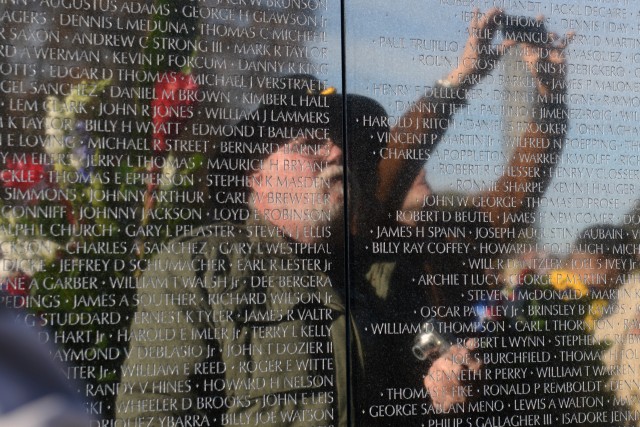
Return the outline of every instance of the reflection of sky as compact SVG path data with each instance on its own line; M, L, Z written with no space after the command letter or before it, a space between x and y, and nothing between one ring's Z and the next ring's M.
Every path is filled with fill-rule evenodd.
M325 61L329 64L328 68L328 74L321 77L327 79L328 84L335 87L342 93L342 62L341 19L341 15L340 4L337 2L327 2L327 10L322 10L321 15L327 19L327 28L325 33L327 41L328 55Z
M640 192L640 183L628 177L612 179L609 174L622 169L640 170L640 142L635 121L625 116L640 111L640 94L634 103L631 99L640 92L640 65L639 46L634 46L639 27L636 19L638 6L618 6L626 9L619 15L602 15L616 6L599 2L563 2L566 10L551 9L551 2L542 1L539 10L534 10L536 2L505 2L525 4L530 10L512 8L505 11L511 15L545 16L547 29L562 34L573 28L577 35L568 52L570 89L568 106L574 116L570 119L566 145L558 173L545 196L550 200L558 201L561 206L540 209L544 217L541 224L546 230L558 227L553 236L545 235L543 242L565 243L572 240L571 236L581 229L605 219L620 224ZM401 115L395 108L397 100L408 102L418 97L415 93L397 96L373 91L377 84L431 85L438 79L445 77L462 49L466 38L470 8L446 5L460 3L446 0L430 1L401 0L391 3L379 0L351 0L346 3L347 91L370 96L383 103L391 115ZM463 148L501 152L502 132L484 128L473 128L470 124L481 119L497 119L500 115L488 115L483 112L488 107L499 108L503 103L492 98L500 92L503 85L498 82L500 71L495 69L492 76L478 86L487 98L472 100L469 104L469 112L456 115L456 122L464 129L449 129L447 136L454 136L456 132L463 134L487 135L495 141L494 145L482 148L467 146ZM497 174L460 177L446 171L444 164L453 161L432 159L427 164L429 181L438 191L456 190L456 178L494 180ZM458 43L458 51L448 51L451 43L439 46L446 51L440 52L421 49L411 42L412 38L428 41L438 40ZM585 66L613 66L618 76L596 75ZM438 155L463 147L440 144ZM607 200L603 207L594 206L594 200L585 208L586 198ZM615 46L622 37L630 38L625 46ZM481 4L505 4L503 0L490 0ZM584 164L594 158L605 161L601 164ZM580 168L582 175L566 176ZM455 161L453 163L474 163L474 161ZM607 85L614 84L614 90L607 90Z

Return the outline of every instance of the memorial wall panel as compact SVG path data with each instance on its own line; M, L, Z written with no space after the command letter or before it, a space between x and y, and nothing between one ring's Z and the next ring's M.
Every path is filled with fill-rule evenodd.
M0 1L0 332L0 425L25 426L355 426L503 427L526 426L640 426L639 306L640 142L636 117L640 102L640 6L626 0L545 1L515 0L400 0L396 2L349 0L8 0Z
M637 5L627 1L581 2L500 1L468 2L446 1L348 2L345 9L346 93L375 99L380 105L351 104L347 96L349 152L359 152L349 160L350 171L363 180L352 187L352 196L363 199L354 214L365 216L352 233L351 308L360 329L361 354L353 353L353 364L374 373L351 377L356 406L353 415L357 425L502 426L565 425L636 425L638 388L636 343L637 324L637 122Z

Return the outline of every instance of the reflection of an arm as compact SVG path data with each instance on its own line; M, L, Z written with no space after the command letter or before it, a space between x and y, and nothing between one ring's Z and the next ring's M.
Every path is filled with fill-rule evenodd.
M482 80L493 69L512 41L506 41L495 46L493 40L504 12L497 8L493 8L482 14L475 10L469 26L469 35L457 67L453 69L444 81L440 81L409 108L390 132L387 148L392 155L382 159L378 166L379 183L376 197L387 213L401 206L407 190L448 127L452 116L466 101L474 86Z
M515 231L529 222L518 219L518 215L536 211L536 199L543 195L551 180L553 170L558 161L562 149L567 127L567 112L565 103L557 101L562 99L563 92L555 90L552 96L544 96L541 89L537 101L532 108L533 112L531 120L524 126L523 133L513 141L516 148L508 163L501 167L502 173L495 184L487 191L467 196L467 206L473 206L486 215L493 227L516 227ZM378 195L380 200L388 200L387 207L391 208L397 206L404 210L416 210L423 198L430 195L431 191L425 177L422 161L390 158L381 160L379 168L380 180ZM436 114L430 111L418 113L416 108L405 114L403 123L409 123L413 126L411 130L421 136L415 139L423 140L426 134L433 143L423 148L407 148L407 144L399 143L392 137L388 147L397 150L421 150L430 153L436 145L446 129L441 127L432 129L427 126L416 126L415 123L434 123L427 120ZM451 99L436 101L435 98L428 103L435 104L434 111L438 112L445 111L447 116L444 120L448 123L455 109ZM406 133L408 128L398 125L391 130L391 134ZM391 192L392 177L395 177L395 188ZM396 200L403 196L403 200ZM465 101L461 100L459 106Z
M514 221L514 214L521 212L534 212L536 208L536 201L538 197L542 196L550 183L553 170L558 160L566 133L567 123L566 105L562 103L540 102L534 106L535 116L527 125L523 134L517 140L517 146L509 162L505 167L495 186L481 195L489 203L483 203L480 209L486 212L491 212L493 226L523 226L525 221ZM555 115L559 119L544 120L537 117Z

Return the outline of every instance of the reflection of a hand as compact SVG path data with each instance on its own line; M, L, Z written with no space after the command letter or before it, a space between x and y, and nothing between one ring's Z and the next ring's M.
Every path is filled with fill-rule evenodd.
M506 51L511 46L516 43L511 40L506 40L502 43L498 45L493 45L492 42L497 30L504 15L503 11L496 8L492 8L481 16L478 9L474 10L472 19L468 30L469 34L466 44L459 62L459 66L448 75L447 80L452 83L467 88L472 86L478 82L492 70L500 58Z
M574 36L574 32L570 32L561 38L555 33L549 33L547 38L548 42L536 45L525 43L521 43L522 49L522 58L528 67L533 76L537 78L538 82L538 88L541 94L545 95L551 93L564 93L566 88L565 81L566 76L565 55L564 51ZM544 18L539 16L538 21Z
M466 402L466 397L465 388L468 382L463 379L468 378L472 378L479 373L482 366L481 362L475 358L472 352L477 346L477 340L471 339L465 343L465 346L457 345L451 347L439 358L433 362L424 381L424 385L430 394L433 406L439 410L447 411L454 405Z

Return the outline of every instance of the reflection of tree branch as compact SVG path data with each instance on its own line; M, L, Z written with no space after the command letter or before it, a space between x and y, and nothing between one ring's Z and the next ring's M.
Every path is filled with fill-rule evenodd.
M484 205L480 209L492 213L493 227L516 227L516 230L525 226L524 222L510 220L509 215L518 212L533 212L537 209L527 201L536 200L544 194L551 181L552 176L564 144L567 126L567 112L565 103L557 103L539 102L534 107L535 117L528 122L522 135L517 139L518 147L514 151L509 162L505 167L493 190L487 191L479 195L485 199L502 201L506 203L495 203L490 207ZM557 119L543 119L539 117L560 117Z

